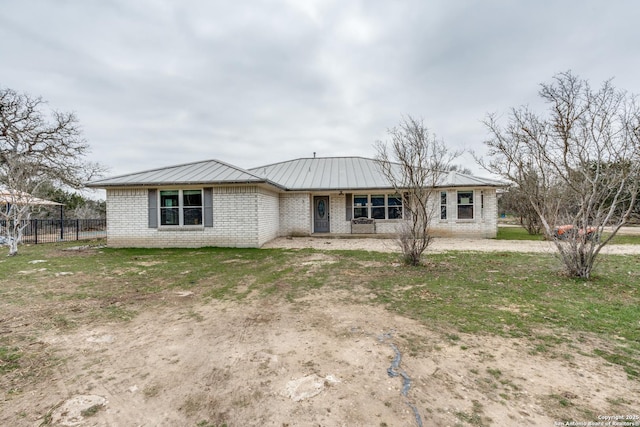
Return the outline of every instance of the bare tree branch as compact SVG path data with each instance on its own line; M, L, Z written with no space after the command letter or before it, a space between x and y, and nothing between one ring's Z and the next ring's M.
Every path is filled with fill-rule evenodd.
M83 158L89 152L89 145L83 137L76 116L72 113L65 113L45 110L46 104L41 98L33 98L25 94L20 94L10 89L0 89L0 187L4 188L5 199L0 201L0 221L1 228L10 244L10 255L15 255L21 238L21 230L29 217L34 202L28 195L37 193L38 187L45 181L72 188L78 188L104 170L100 165L88 162Z
M640 187L639 125L640 111L634 97L615 89L610 80L604 82L599 90L592 89L588 83L569 72L557 74L551 83L542 84L539 94L550 107L545 116L535 114L526 108L512 109L507 126L501 126L494 115L490 115L484 122L492 138L484 143L489 149L490 162L480 162L488 170L512 182L519 192L527 195L531 206L542 223L546 236L554 241L567 271L572 276L589 278L598 253L628 220L636 205L636 200ZM569 238L561 238L556 231L558 225L568 225L573 232Z
M407 264L416 265L420 263L421 257L433 238L430 231L431 222L439 216L439 192L434 190L451 168L452 162L462 153L458 152L449 152L444 143L429 132L422 121L407 115L398 126L388 130L389 140L385 142L380 141L376 142L377 159L387 179L399 194L404 194L405 218L398 231L398 242Z

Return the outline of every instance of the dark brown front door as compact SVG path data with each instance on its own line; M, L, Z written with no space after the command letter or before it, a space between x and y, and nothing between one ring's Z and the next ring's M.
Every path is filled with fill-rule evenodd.
M330 231L329 218L329 196L314 196L314 233L327 233Z

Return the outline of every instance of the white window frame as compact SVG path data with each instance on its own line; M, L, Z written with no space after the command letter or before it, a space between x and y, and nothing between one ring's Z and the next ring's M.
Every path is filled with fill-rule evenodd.
M181 227L204 227L204 188L188 188L182 189L166 188L158 190L158 225L160 228ZM184 206L184 191L200 191L200 206ZM197 224L184 224L184 213L185 209L200 209L200 218ZM167 209L178 209L178 224L163 224L163 210ZM178 191L178 206L162 206L163 193L170 192L175 192Z
M475 194L474 190L458 190L456 193L456 216L458 220L470 221L475 219ZM471 207L471 218L460 218L460 207ZM461 201L461 194L470 193L471 195L470 202L464 203L463 204L464 200Z
M364 218L382 220L400 220L404 219L404 197L400 194L395 193L391 194L387 193L371 193L369 194L353 194L352 209L352 218ZM399 206L401 210L401 218L389 218L389 208L398 208L398 205L389 205L389 198L399 198L401 202ZM372 213L374 208L380 208L384 209L384 218L373 218ZM384 204L373 206L372 197L379 197L384 195ZM366 209L366 216L356 216L356 209ZM363 205L356 205L356 198L366 198L366 203Z

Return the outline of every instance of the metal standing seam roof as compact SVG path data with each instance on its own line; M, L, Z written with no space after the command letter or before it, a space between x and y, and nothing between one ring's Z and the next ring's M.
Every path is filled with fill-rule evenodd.
M442 178L442 183L437 186L442 187L506 187L508 185L501 181L497 180L479 177L462 173L455 171L450 171Z
M202 161L160 168L103 179L93 181L87 184L88 187L101 188L119 186L134 186L203 184L234 183L269 183L277 186L277 184L268 182L265 178L256 175L250 172L232 165L216 160Z
M302 158L249 169L249 171L264 178L277 183L289 190L336 190L386 188L393 188L384 175L380 166L376 160L357 157L335 157L333 158Z
M392 189L393 187L385 176L378 160L360 157L331 157L317 158L313 157L291 160L253 168L247 170L216 160L209 160L155 169L93 181L87 184L88 187L101 188L120 186L183 185L191 184L266 183L285 190L298 191L360 190L371 189ZM504 183L494 180L481 178L452 171L445 174L439 187L505 187Z
M329 158L302 158L249 169L253 173L278 184L289 190L305 191L328 190L389 189L394 188L384 174L378 160L359 157L331 157ZM451 171L444 174L439 187L502 187L506 185L502 182L460 173L456 171ZM391 165L396 167L396 175L400 176L400 164Z

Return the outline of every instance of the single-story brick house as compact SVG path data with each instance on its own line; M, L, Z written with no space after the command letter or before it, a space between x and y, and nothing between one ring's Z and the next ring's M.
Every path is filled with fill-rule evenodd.
M363 234L372 233L381 234L394 233L404 216L403 199L388 182L376 160L358 157L317 158L313 157L282 162L246 170L217 160L202 161L128 174L89 182L87 187L107 189L107 225L108 245L115 247L193 247L214 246L237 247L259 247L271 239L281 236ZM497 192L504 184L494 180L480 178L451 171L434 191L439 192L440 214L431 226L435 233L448 236L494 238L497 232Z

